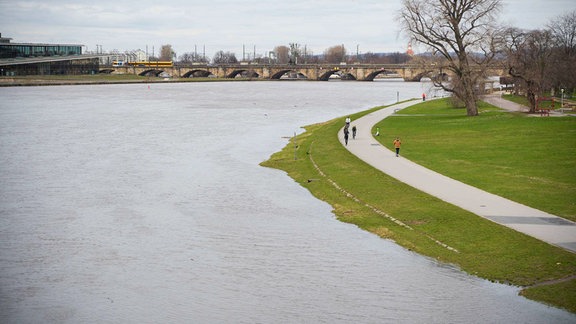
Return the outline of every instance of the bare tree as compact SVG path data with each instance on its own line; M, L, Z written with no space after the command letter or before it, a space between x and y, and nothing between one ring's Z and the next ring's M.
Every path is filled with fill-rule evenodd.
M303 54L304 63L311 64L315 64L319 63L319 56L316 55L315 56L313 51L309 49L305 49L307 48L305 46L304 56Z
M218 51L214 56L213 61L215 64L219 64L236 63L238 62L237 58L236 58L234 53L221 51Z
M345 62L346 54L346 50L344 46L345 45L339 45L328 48L324 53L324 58L327 63L336 63Z
M524 91L530 104L530 112L536 112L537 97L542 95L544 90L551 88L554 82L552 74L554 48L552 35L550 31L544 30L535 30L526 32L522 30L514 28L510 28L507 32L507 53L509 74L522 82L516 83L517 87Z
M290 60L293 64L297 64L300 56L301 56L301 51L300 44L296 43L290 43Z
M441 56L445 62L445 68L453 74L452 81L446 82L441 78L435 79L435 84L446 91L450 92L464 103L468 116L478 116L476 87L486 68L496 54L496 29L494 17L498 12L501 5L500 0L403 0L403 8L400 12L399 19L405 31L410 38L430 48L433 53Z
M174 51L172 50L172 46L169 44L165 45L162 45L160 53L160 60L163 61L172 61L174 55Z
M198 53L192 52L188 52L190 53L185 53L180 56L179 58L180 62L187 63L208 63L208 58Z
M274 48L274 52L278 63L282 64L286 64L289 62L290 56L290 50L291 49L286 46L282 45L281 46L277 46Z
M404 53L396 52L394 53L390 53L385 56L385 63L394 64L400 64L408 62L411 58L409 54Z
M576 78L573 77L576 75L576 11L571 12L553 19L547 26L553 37L555 49L553 57L553 75L555 79L554 88L569 89L573 90L576 86Z
M376 54L369 51L361 55L361 62L364 63L374 64L375 63L379 63L378 60L379 56Z
M183 63L188 63L193 62L193 53L184 53L179 57L179 61Z
M571 56L576 55L576 11L572 11L553 20L546 26L551 32L556 42L556 46L562 50L565 54Z

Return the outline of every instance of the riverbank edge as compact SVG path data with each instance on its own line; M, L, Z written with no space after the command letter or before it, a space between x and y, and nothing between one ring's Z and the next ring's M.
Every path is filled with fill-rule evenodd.
M355 191L362 191L361 187L355 190L339 188L335 182L331 185L319 185L323 182L334 182L330 179L324 180L325 174L315 165L313 149L316 133L324 127L343 123L344 118L340 117L327 122L303 127L306 131L294 138L280 151L275 153L267 160L261 163L261 166L278 169L283 171L303 187L309 190L313 196L330 204L333 208L333 212L338 220L353 224L382 238L391 240L408 250L447 264L455 264L443 258L445 251L434 254L435 248L431 248L419 246L410 238L402 237L406 232L394 227L396 225L386 225L387 228L375 227L371 229L361 225L351 214L373 214L366 218L387 218L388 222L398 223L397 219L383 211L368 207L357 197L362 196ZM541 278L533 278L535 283L522 285L512 281L497 280L481 274L473 268L463 269L456 263L457 267L468 274L492 281L513 285L520 289L519 294L525 297L535 301L576 313L576 296L567 292L576 290L576 279L571 274L557 277ZM386 107L377 107L361 112L352 116L354 120L366 114ZM436 252L439 244L433 240L428 240L427 244L431 246L436 245ZM534 250L541 251L540 243L536 241ZM355 200L359 206L350 207L350 200ZM327 160L339 160L338 153ZM341 193L328 192L334 190L335 185ZM387 197L393 201L396 197ZM294 150L298 151L298 158ZM336 135L332 137L337 141ZM304 167L304 163L310 165ZM306 149L305 145L310 145ZM513 252L509 253L514 256Z

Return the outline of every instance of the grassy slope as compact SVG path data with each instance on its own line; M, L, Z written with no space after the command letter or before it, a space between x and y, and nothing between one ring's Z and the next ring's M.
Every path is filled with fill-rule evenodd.
M297 137L298 149L295 161L292 142L262 165L282 169L319 199L329 202L340 220L355 224L384 238L388 238L407 248L440 261L457 265L469 273L491 280L523 286L569 277L576 274L576 255L493 223L414 189L372 168L349 153L338 141L335 135L343 123L343 117L329 122L306 127L307 132ZM576 312L576 293L572 292L560 299L553 296L565 288L559 284L546 286L549 291L545 296L529 294L530 289L524 291L526 295ZM460 127L469 128L472 120L461 117L462 111L453 116L442 116L448 119L459 120ZM401 134L406 142L402 152L413 151L412 133L408 139ZM408 226L403 226L378 213L374 209L381 211ZM386 134L396 133L387 125L381 125L380 131ZM424 137L429 124L424 124L421 131ZM459 251L453 251L435 242L440 242ZM490 114L483 114L479 119L490 118ZM370 111L351 116L355 119ZM496 136L497 127L488 133ZM404 119L416 121L415 116ZM501 139L495 143L507 143ZM448 156L452 156L452 151L448 150ZM438 118L445 112L438 112Z
M391 148L391 140L384 141L397 135L403 138L403 155L409 159L441 173L488 191L541 210L576 221L576 118L530 118L499 111L487 104L480 105L481 115L478 119L466 117L463 109L450 108L444 99L414 106L402 112L402 116L393 116L379 123L383 144Z

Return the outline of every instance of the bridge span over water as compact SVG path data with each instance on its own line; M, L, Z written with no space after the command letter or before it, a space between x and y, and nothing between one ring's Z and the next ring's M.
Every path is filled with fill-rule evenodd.
M170 67L156 66L151 62L146 66L101 66L100 73L125 74L134 74L144 76L159 76L165 74L178 78L199 77L234 78L238 77L268 79L279 79L288 77L292 79L304 79L322 81L328 81L332 76L337 76L344 80L372 81L378 76L393 76L400 77L407 81L419 81L423 78L444 78L448 76L447 69L440 66L416 64L288 64L225 64L221 65L205 64L174 65ZM503 67L495 67L489 70L489 76L503 76L507 74Z

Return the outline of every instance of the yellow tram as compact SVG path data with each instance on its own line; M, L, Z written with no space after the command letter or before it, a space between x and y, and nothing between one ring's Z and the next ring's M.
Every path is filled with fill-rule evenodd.
M172 61L139 61L135 62L127 62L124 64L130 66L145 67L172 67L174 66Z

